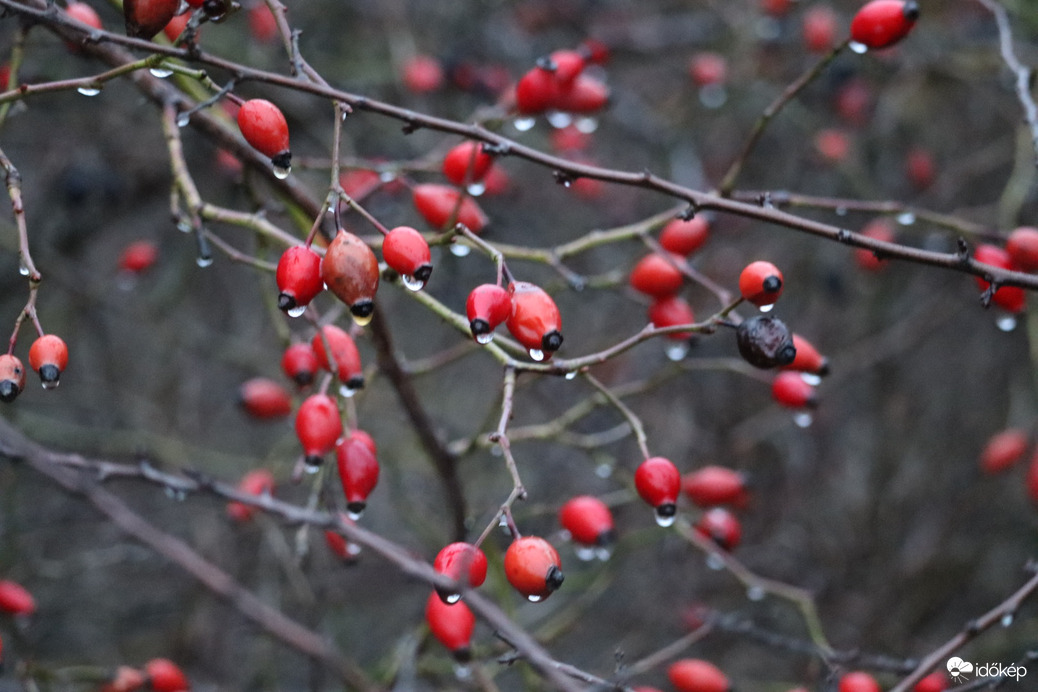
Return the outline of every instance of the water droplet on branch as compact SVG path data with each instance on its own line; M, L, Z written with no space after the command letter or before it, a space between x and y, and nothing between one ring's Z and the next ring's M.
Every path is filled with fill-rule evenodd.
M172 75L173 71L167 68L163 67L154 67L149 70L151 75L157 78L161 79L165 79Z
M851 41L848 45L849 49L855 53L860 55L866 53L869 48L865 45L855 41Z
M515 119L512 124L515 129L520 132L526 132L533 128L536 122L535 118L529 117Z
M77 92L82 95L90 97L98 95L101 91L101 88L97 87L88 87L84 86L77 89Z

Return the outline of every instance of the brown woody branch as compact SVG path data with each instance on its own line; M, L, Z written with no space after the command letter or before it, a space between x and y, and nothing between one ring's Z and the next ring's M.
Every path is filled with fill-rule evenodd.
M315 634L263 603L216 566L206 561L185 543L160 531L137 515L116 496L100 484L110 478L131 478L143 480L180 494L202 493L256 507L291 524L304 524L320 529L331 529L377 554L405 574L435 587L462 591L466 602L474 612L511 642L528 662L557 689L570 692L579 690L556 662L531 635L517 625L493 602L433 569L429 563L415 557L411 551L369 530L345 521L338 515L288 503L267 495L251 495L197 472L168 473L144 462L134 465L91 459L75 454L54 451L32 441L4 420L0 419L0 455L23 462L63 487L66 491L83 496L121 528L156 550L200 580L206 587L229 600L244 615L284 642L326 664L360 689L370 689L363 673Z
M844 228L803 218L774 208L768 203L753 204L688 188L645 171L632 172L573 162L516 142L479 124L467 124L426 114L324 85L249 67L203 51L167 47L98 29L86 35L90 42L86 51L114 65L132 62L132 57L124 47L155 53L226 71L238 82L256 81L345 103L353 109L367 111L401 121L408 132L423 128L459 135L489 144L502 154L516 156L541 165L572 179L583 177L650 190L687 202L695 211L712 210L764 222L817 236L832 241L881 253L888 257L965 273L983 278L995 284L1038 289L1038 276L991 266L976 261L966 252L938 252L875 240ZM199 111L191 123L242 158L247 164L264 172L270 180L316 219L320 206L291 177L281 182L274 177L268 162L215 119ZM29 5L9 0L0 0L0 7L36 19L65 38L84 39L83 30L41 0L33 0ZM182 104L187 99L176 88L138 70L130 78L152 99L162 103L169 99Z

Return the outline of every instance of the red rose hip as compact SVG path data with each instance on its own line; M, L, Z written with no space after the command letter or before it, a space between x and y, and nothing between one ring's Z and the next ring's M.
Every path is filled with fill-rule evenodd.
M670 526L674 521L676 513L676 502L681 489L681 474L670 460L663 457L650 457L641 463L636 470L634 479L637 492L642 499L654 508L657 523L662 526Z
M561 561L555 548L545 539L534 536L526 536L514 540L507 549L504 560L505 575L510 584L531 602L543 601L562 585L564 578L561 568Z
M290 167L291 155L289 144L289 134L287 122L281 110L273 103L264 99L250 99L240 106L237 117L239 128L243 136L252 147L270 158L274 167L286 173Z

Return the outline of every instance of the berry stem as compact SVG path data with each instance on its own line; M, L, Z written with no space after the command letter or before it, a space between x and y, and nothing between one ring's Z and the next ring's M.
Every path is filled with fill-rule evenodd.
M740 153L730 166L723 179L719 189L720 195L724 197L730 196L743 167L771 120L804 88L820 75L823 71L848 45L849 38L834 47L813 66L786 87L783 91L761 114L750 133Z
M606 386L587 371L583 371L582 374L585 380L601 394L609 404L613 406L623 416L634 435L643 459L648 459L651 455L648 448L647 437L642 423L639 417Z

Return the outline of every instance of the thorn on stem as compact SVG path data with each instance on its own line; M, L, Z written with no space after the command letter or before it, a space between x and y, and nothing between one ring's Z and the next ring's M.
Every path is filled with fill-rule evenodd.
M970 259L971 255L969 246L967 242L962 236L957 239L957 248L956 252L960 264L967 265Z

